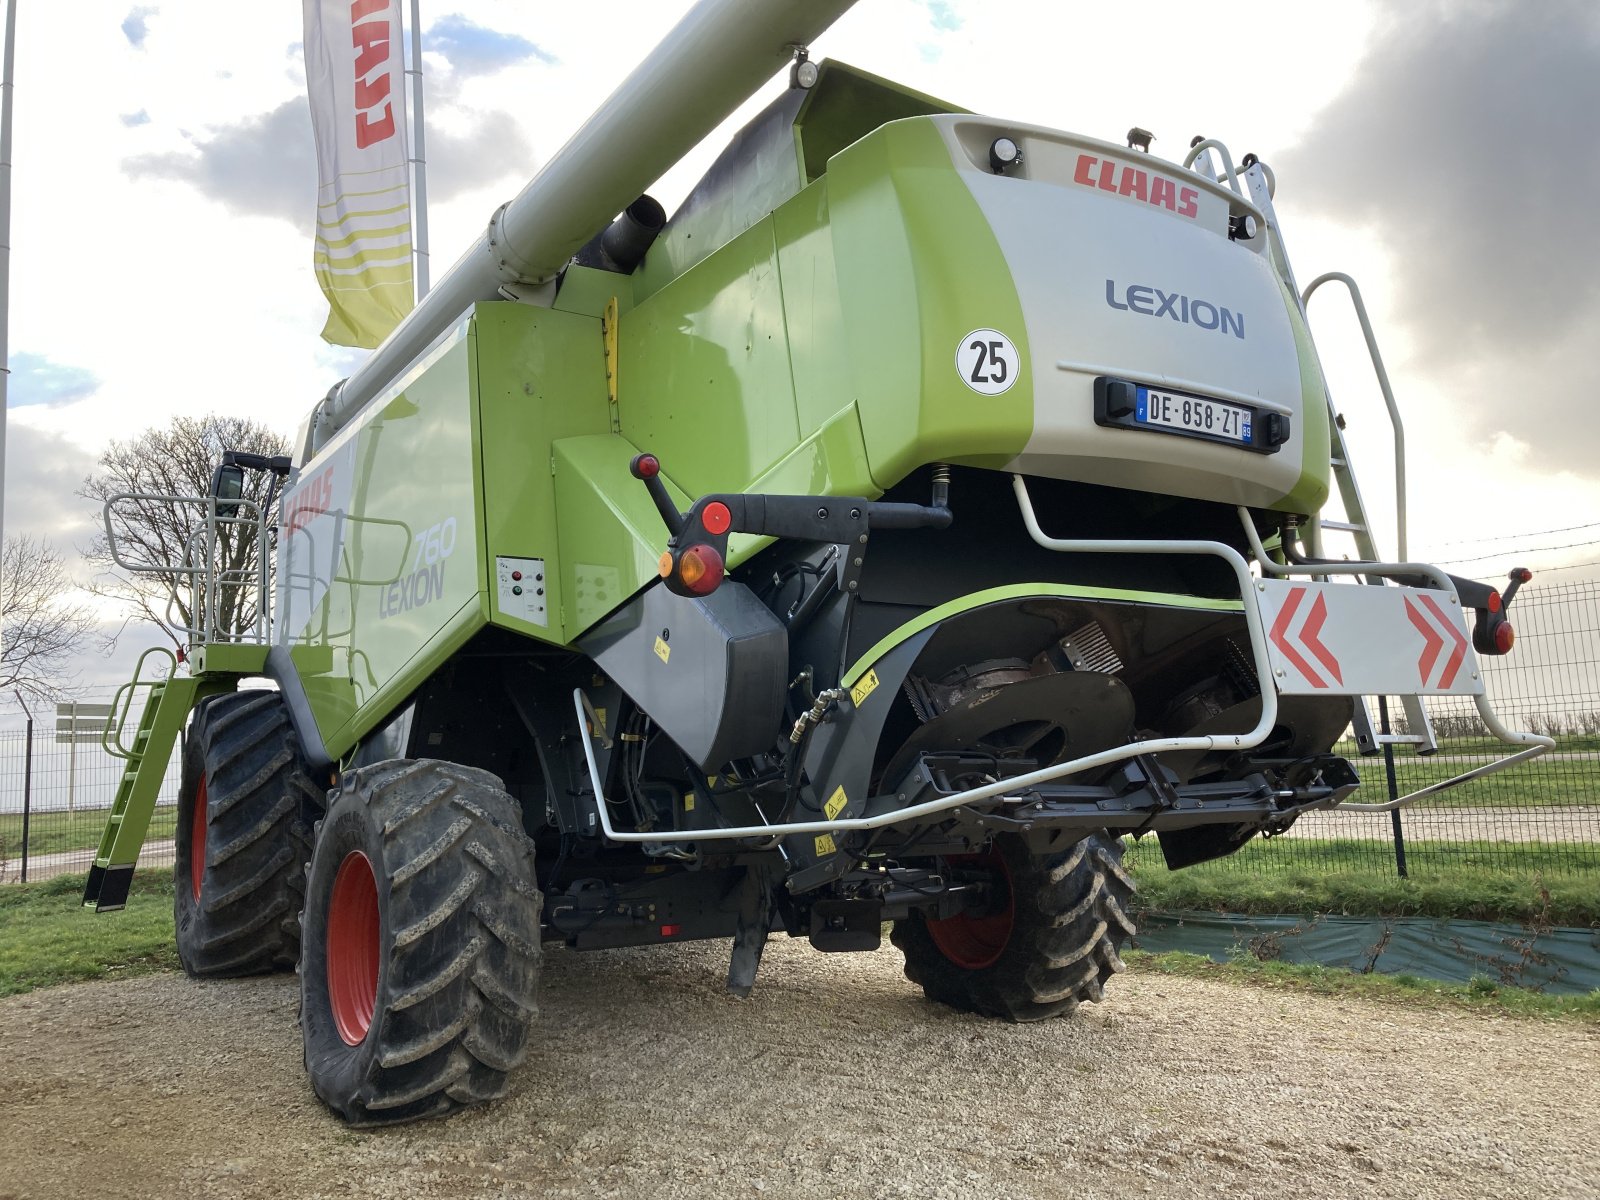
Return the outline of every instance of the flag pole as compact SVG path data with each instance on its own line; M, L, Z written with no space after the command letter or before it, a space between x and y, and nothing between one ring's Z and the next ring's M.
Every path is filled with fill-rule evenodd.
M3 55L3 62L0 66L0 481L4 478L6 410L8 400L9 362L9 272L11 205L12 120L14 82L14 48L17 0L7 0ZM0 545L3 545L3 522L4 496L0 493Z
M411 76L412 94L412 120L410 124L412 143L414 229L413 240L415 255L415 292L418 303L429 291L429 251L427 217L426 160L424 127L420 16L420 0L411 0L411 67L406 73Z

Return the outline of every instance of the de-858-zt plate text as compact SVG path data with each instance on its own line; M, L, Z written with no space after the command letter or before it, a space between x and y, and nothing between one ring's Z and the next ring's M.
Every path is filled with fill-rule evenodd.
M1280 413L1263 411L1246 404L1120 379L1101 377L1095 380L1095 417L1097 424L1218 442L1259 453L1274 453L1288 437L1288 418Z

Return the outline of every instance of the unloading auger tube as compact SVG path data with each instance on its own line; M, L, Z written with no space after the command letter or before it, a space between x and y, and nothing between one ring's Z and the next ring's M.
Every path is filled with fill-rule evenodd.
M515 197L496 211L484 233L377 349L318 405L312 423L312 453L416 360L476 302L509 297L536 303L553 297L552 282L577 251L724 120L779 69L852 6L855 0L701 0Z

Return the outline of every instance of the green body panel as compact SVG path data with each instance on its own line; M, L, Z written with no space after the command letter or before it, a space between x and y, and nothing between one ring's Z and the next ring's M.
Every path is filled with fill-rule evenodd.
M835 157L824 177L849 374L860 410L868 457L878 485L887 489L917 467L936 460L998 469L1020 454L1032 430L1034 406L1030 359L1021 304L1004 257L985 218L955 170L943 139L928 121L908 120L885 126ZM953 357L965 334L982 326L1006 330L1017 346L1021 364L1014 386L999 396L981 396L963 385Z
M772 220L757 224L632 310L621 324L619 404L624 435L657 455L675 483L691 494L742 490L800 441L789 364L789 351Z
M242 676L261 675L264 669L267 651L267 647L259 644L235 643L210 643L196 650L190 657L190 671L192 675L199 676L212 674Z
M480 304L474 323L482 452L482 508L490 570L484 577L491 622L541 640L565 644L588 622L571 625L577 611L576 588L584 586L558 570L546 570L548 624L542 626L502 610L491 571L496 556L543 559L551 569L557 565L558 532L555 467L552 448L567 439L610 435L601 322L593 317L510 304ZM627 477L627 492L644 493L639 483Z
M806 93L794 121L794 141L800 169L806 184L814 181L826 173L833 156L885 123L913 117L941 113L964 113L968 110L846 64L830 61L821 64L817 84Z
M1292 293L1284 284L1283 295L1295 341L1300 373L1302 402L1299 415L1302 452L1302 471L1297 485L1279 501L1270 506L1279 511L1302 514L1313 514L1321 511L1329 496L1331 484L1331 440L1328 403L1315 349L1303 315Z
M296 494L316 492L326 471L330 510L348 506L339 530L311 528L288 535L289 569L280 563L277 637L293 650L317 725L329 752L339 757L487 621L486 577L477 413L476 339L471 331L447 341L388 399L370 405L303 474ZM338 549L330 586L298 595L293 589L330 542Z
M1163 607L1223 612L1243 612L1242 602L1180 595L1050 583L1011 584L982 590L955 599L926 611L899 626L868 649L841 677L841 686L848 688L854 685L868 669L896 646L926 629L959 614L991 604L1012 600L1038 597L1065 598L1159 605Z

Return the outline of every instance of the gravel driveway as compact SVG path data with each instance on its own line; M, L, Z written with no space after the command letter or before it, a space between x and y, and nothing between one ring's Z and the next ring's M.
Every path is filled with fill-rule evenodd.
M202 985L173 974L57 989L0 1002L0 1040L8 1058L0 1101L0 1197L415 1197L905 1197L1238 1196L1552 1197L1600 1194L1600 1030L1590 1026L1404 1008L1140 974L1116 979L1107 1001L1071 1020L1013 1027L933 1008L900 977L898 953L826 957L782 939L773 942L754 998L740 1003L721 993L724 945L549 957L535 1045L507 1101L448 1121L357 1135L320 1109L303 1078L291 977Z

